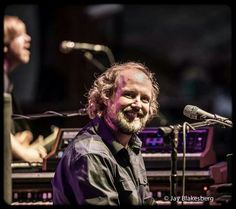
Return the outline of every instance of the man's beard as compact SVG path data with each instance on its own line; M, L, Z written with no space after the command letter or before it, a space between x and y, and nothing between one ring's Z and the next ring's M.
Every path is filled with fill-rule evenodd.
M129 120L125 114L125 113L124 109L122 112L122 110L117 113L117 118L113 121L116 126L117 126L118 130L119 131L125 134L131 134L136 133L143 129L145 126L148 119L147 113L146 115L142 114L138 116L138 120L134 120L130 121Z

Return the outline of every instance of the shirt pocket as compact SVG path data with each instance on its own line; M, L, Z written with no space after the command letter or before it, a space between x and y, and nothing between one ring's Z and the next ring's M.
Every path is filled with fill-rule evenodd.
M144 186L148 184L147 175L146 177L146 173L147 172L143 171L141 172L140 172L138 177L139 183L139 184Z
M122 190L127 192L131 193L133 193L131 192L135 190L135 186L132 180L130 179L122 179L121 178L120 183Z
M145 200L146 199L150 197L150 192L147 178L145 172L141 173L140 172L139 179L139 185L138 189L139 187L138 191L139 189L139 194L142 200L142 203L145 204L144 202Z
M137 188L135 188L135 186L132 180L130 179L122 179L121 181L120 179L121 190L119 192L119 198L121 205L125 204L132 205L139 205L141 201L140 202L140 198L138 194Z

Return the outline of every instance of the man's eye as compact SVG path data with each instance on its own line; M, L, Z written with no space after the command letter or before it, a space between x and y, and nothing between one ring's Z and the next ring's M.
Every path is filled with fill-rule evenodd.
M124 96L128 98L132 98L132 94L128 93L125 93Z
M126 93L125 91L123 95L128 98L132 98L135 97L135 93L134 92L126 91Z
M149 103L150 101L150 99L148 98L142 98L142 101L145 103Z

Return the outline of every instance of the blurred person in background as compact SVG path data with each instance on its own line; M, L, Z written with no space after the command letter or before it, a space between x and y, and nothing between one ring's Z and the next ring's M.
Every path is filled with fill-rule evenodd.
M4 49L3 47L4 54L4 64L3 68L4 72L4 94L10 94L12 98L13 114L18 107L12 93L13 89L13 85L9 78L10 73L17 68L20 64L27 64L30 60L30 49L31 37L27 33L25 24L18 16L12 16L4 15ZM41 135L35 140L33 140L33 135L28 124L23 119L18 122L12 122L11 134L10 135L13 159L19 159L28 162L42 162L47 153L45 148L41 145L44 139Z

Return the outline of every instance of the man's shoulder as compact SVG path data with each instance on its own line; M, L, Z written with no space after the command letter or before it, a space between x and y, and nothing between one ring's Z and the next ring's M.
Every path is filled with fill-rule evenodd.
M105 144L100 136L96 134L92 134L87 132L84 132L84 133L77 135L75 139L72 141L70 149L72 149L74 153L78 156L81 156L89 154L93 154L104 155L108 154L109 150L107 146Z

